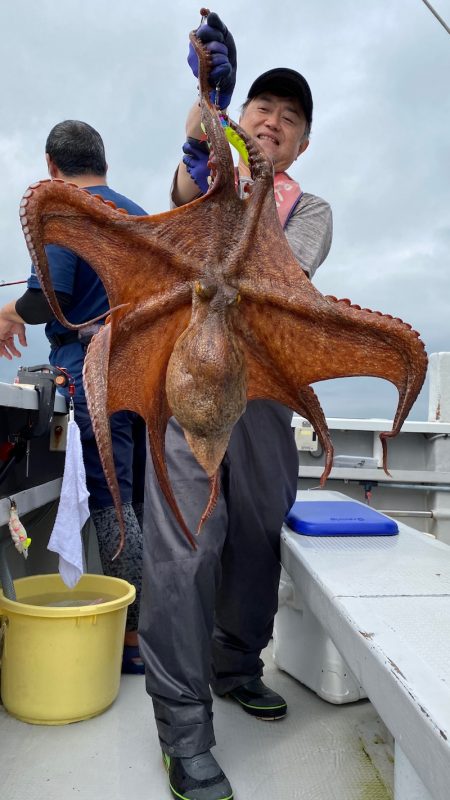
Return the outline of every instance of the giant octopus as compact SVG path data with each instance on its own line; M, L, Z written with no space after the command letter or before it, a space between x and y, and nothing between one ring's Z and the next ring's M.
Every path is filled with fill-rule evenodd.
M136 412L146 421L150 449L160 487L185 536L195 547L195 538L184 522L171 487L165 460L165 432L170 415L177 417L194 455L210 478L211 495L198 527L213 510L219 488L219 470L233 427L252 398L278 400L312 422L326 454L322 486L332 467L333 449L325 417L310 383L349 376L374 376L391 382L398 388L399 400L391 431L380 433L386 472L386 440L397 435L423 384L428 360L418 333L400 319L321 294L310 282L294 257L278 219L273 190L273 165L259 145L209 100L208 74L211 67L209 54L193 31L189 36L199 58L199 89L202 121L210 146L211 186L206 194L185 206L153 216L135 217L67 182L47 180L31 185L21 200L20 215L28 248L43 290L56 318L70 330L81 328L65 319L53 289L44 246L51 243L70 249L90 264L104 284L111 309L108 321L94 336L86 354L83 379L98 448L119 521L122 548L125 530L112 450L109 416L122 409ZM241 200L236 192L234 166L224 124L245 144L253 183L250 195Z

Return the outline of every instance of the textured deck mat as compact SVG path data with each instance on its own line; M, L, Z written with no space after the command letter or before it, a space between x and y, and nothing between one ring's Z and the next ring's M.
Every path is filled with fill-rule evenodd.
M217 745L213 752L230 780L237 800L382 800L389 800L390 796L364 751L358 735L358 725L372 723L376 718L376 712L367 700L347 706L331 706L272 665L271 652L265 652L267 682L286 697L289 707L287 719L271 723L253 720L230 700L217 699L214 704ZM11 800L115 800L134 798L138 800L170 800L165 774L162 768L151 703L146 694L142 676L124 676L119 697L111 709L95 719L62 727L31 726L17 721L0 708L0 734L2 758L1 795Z

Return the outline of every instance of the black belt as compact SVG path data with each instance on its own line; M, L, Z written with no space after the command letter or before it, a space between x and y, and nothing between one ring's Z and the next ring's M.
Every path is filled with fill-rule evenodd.
M52 350L62 346L75 343L76 342L81 343L77 332L67 332L69 333L58 334L54 334L48 337Z

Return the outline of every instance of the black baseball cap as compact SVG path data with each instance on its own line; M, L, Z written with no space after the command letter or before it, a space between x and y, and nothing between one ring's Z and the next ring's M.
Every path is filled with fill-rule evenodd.
M311 126L312 121L313 103L311 91L306 79L297 71L287 68L276 68L266 72L261 75L254 81L249 90L247 99L251 99L265 92L269 92L281 96L292 96L297 98L304 113L308 125Z

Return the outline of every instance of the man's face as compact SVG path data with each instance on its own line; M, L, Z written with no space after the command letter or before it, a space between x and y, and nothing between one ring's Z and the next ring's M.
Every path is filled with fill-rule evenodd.
M258 140L269 158L273 161L275 172L286 171L309 144L308 139L303 140L307 125L305 117L297 98L280 97L270 93L263 93L252 99L241 116L240 124L246 132Z

